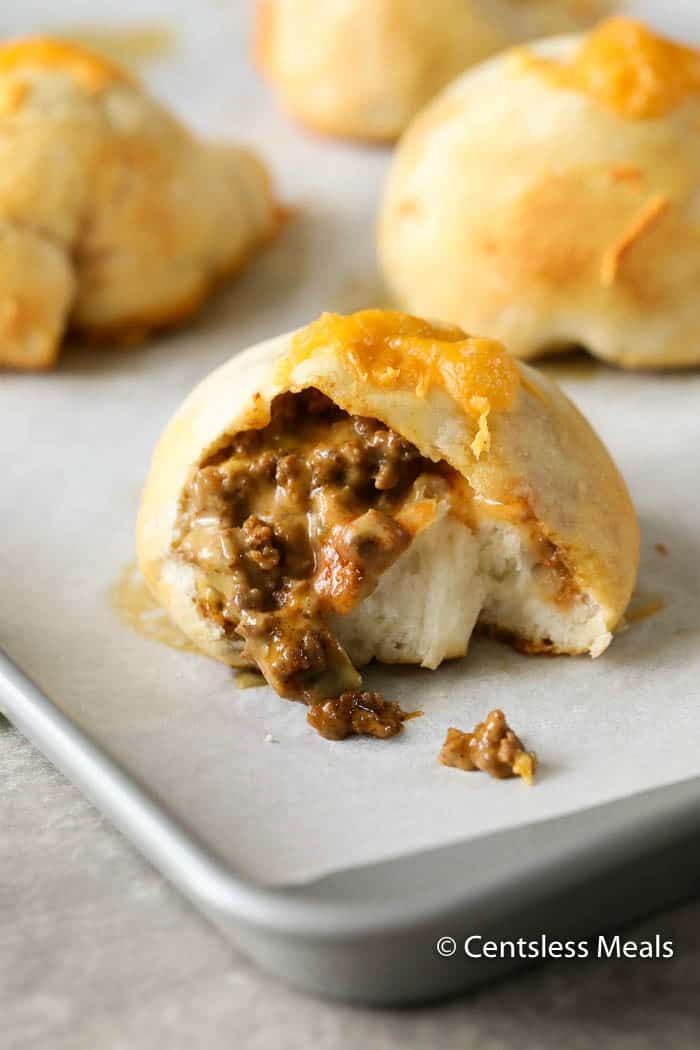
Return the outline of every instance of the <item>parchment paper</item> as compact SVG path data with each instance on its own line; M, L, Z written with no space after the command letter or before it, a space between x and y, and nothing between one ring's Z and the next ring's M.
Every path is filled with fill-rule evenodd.
M303 706L282 701L266 688L240 691L227 669L195 654L177 652L129 631L110 608L108 589L133 554L133 523L150 454L162 426L194 383L229 355L264 337L303 323L324 309L351 310L383 300L374 267L373 223L389 151L323 142L301 132L279 113L247 63L247 11L236 5L130 2L120 6L121 18L167 17L181 37L177 50L145 71L155 90L203 130L257 144L274 168L283 198L300 210L279 241L190 327L128 352L69 349L55 374L0 376L0 438L4 468L0 494L0 630L3 644L50 696L160 799L165 807L237 869L268 883L300 881L326 871L445 843L560 814L700 773L698 738L700 727L700 466L700 374L631 375L600 367L561 380L606 441L630 484L644 530L639 589L665 607L619 636L602 659L525 657L495 643L475 641L468 657L434 672L370 670L367 684L426 712L393 741L325 742L307 727ZM440 767L435 757L449 724L469 728L497 704L542 762L535 788ZM11 31L42 27L41 12L56 5L32 3L11 16ZM92 3L73 4L72 22L81 14L94 22Z

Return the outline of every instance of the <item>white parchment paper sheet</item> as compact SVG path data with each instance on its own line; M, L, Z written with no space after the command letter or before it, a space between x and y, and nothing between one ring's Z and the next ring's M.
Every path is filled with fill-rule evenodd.
M68 350L55 374L0 376L0 442L4 472L0 492L0 630L4 646L62 708L93 735L187 826L239 870L267 882L299 881L319 873L553 816L700 773L698 746L700 723L700 375L634 376L602 368L563 384L603 436L627 478L641 518L643 538L640 590L664 598L665 609L621 634L601 660L521 656L496 643L476 641L468 658L432 672L370 670L367 683L425 712L395 741L327 743L307 728L303 706L281 701L269 689L238 690L228 670L192 653L179 653L133 633L117 619L107 599L111 583L133 556L133 523L150 454L162 426L195 382L223 360L253 342L303 323L324 309L352 310L382 299L374 273L373 224L389 151L322 142L296 129L277 110L247 62L247 5L129 2L110 17L134 20L164 16L180 35L179 48L146 72L155 90L202 130L257 144L275 170L283 198L301 211L279 240L189 328L128 352ZM446 729L452 723L467 728L498 704L543 762L536 788L445 769L435 759ZM10 17L12 31L61 26L53 5L31 2ZM94 5L80 2L70 11L94 23Z

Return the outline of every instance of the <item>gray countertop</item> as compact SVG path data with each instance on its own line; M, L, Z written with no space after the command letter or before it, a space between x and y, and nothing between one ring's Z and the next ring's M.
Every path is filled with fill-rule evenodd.
M310 999L261 974L218 935L50 765L0 717L0 1041L4 1050L186 1050L198 1045L211 1050L230 1046L242 1050L343 1050L356 1047L454 1050L551 1050L613 1047L617 1050L696 1049L700 1040L700 900L654 918L629 930L628 937L648 937L658 933L675 941L676 957L670 961L594 961L553 963L450 1003L409 1010L366 1010Z

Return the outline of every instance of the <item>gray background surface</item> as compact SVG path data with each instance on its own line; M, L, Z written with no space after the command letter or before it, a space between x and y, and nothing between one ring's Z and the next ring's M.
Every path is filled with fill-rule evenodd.
M700 1044L700 900L626 930L631 939L660 935L675 940L676 957L670 961L597 961L552 963L452 1002L404 1011L366 1010L306 998L258 972L231 948L33 748L0 717L0 1046L5 1050L169 1050L235 1047L244 1050L347 1050L354 1047L479 1050L583 1050L613 1047L617 1050L690 1050Z

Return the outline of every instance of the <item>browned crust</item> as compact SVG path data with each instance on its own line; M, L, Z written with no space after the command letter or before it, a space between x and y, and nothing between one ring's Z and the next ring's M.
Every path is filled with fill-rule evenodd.
M269 71L267 61L269 53L269 43L272 35L274 14L274 0L257 0L255 7L252 41L252 55L255 66L263 75L268 75Z
M325 122L312 118L298 110L293 109L288 103L281 90L277 97L284 112L298 125L308 132L320 138L338 140L353 143L357 145L373 146L379 148L391 146L398 140L402 132L399 128L394 132L385 134L366 132L362 133L348 129L337 123Z
M47 372L54 368L58 359L62 345L63 345L61 340L49 359L44 358L39 362L29 362L25 364L6 363L0 360L0 375L6 373L13 374L38 373Z
M389 134L361 133L349 130L331 122L326 123L312 119L289 105L283 90L276 80L274 72L274 64L271 58L271 43L275 14L275 0L257 0L252 39L252 54L254 65L264 78L277 88L277 98L284 112L297 124L309 132L319 137L353 142L359 145L371 145L379 147L391 145L400 137L401 129Z
M139 345L153 332L182 324L201 309L213 290L214 282L203 282L196 289L175 303L164 307L161 311L136 315L109 324L99 325L70 325L69 329L77 334L80 340L87 345L115 344L125 349Z
M283 103L284 109L294 121L306 130L319 137L345 141L356 144L381 148L393 145L399 138L401 134L400 129L390 134L373 134L369 132L361 133L345 129L341 127L312 120L305 115L291 110Z
M510 630L495 625L478 622L475 628L475 634L482 637L486 637L507 644L518 652L529 655L555 656L588 655L589 651L586 647L577 650L557 648L549 639L535 639L523 637Z
M166 305L162 310L137 315L105 325L69 325L69 330L73 330L86 345L116 344L124 350L139 345L153 333L165 329L179 326L198 313L209 299L247 265L251 258L275 239L292 214L289 209L276 202L273 206L274 220L270 230L242 253L233 258L210 279L202 281L199 286L173 304Z
M369 132L361 133L347 129L338 124L328 123L313 119L300 111L293 108L287 101L282 92L278 91L276 97L284 113L297 125L307 132L319 138L348 142L352 144L383 148L388 147L396 143L401 134L401 129L389 134L373 134ZM270 80L268 70L264 71Z

